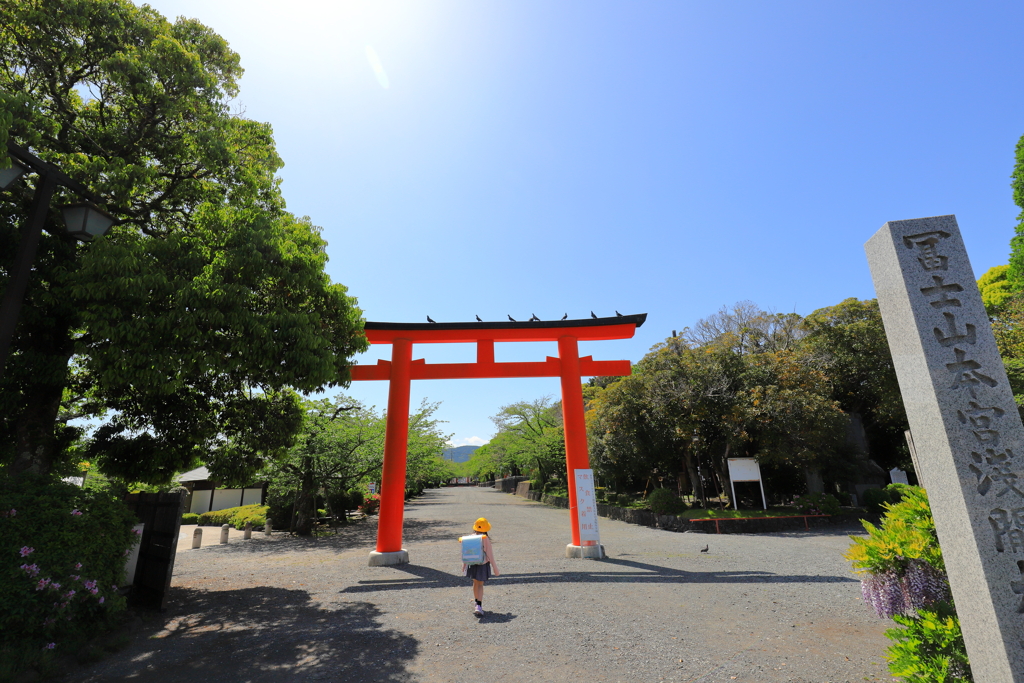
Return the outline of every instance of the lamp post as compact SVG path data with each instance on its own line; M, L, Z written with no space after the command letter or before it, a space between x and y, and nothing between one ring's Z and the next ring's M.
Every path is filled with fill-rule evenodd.
M38 158L23 148L8 142L7 148L12 161L11 168L0 171L0 190L8 189L23 173L34 171L39 176L27 222L22 227L20 245L0 307L0 380L3 377L21 306L24 300L28 282L52 195L58 186L64 186L90 202L102 202L99 198L86 188L63 173L57 167ZM83 203L63 208L63 212L68 234L81 241L88 241L105 233L114 222L113 218L90 203Z

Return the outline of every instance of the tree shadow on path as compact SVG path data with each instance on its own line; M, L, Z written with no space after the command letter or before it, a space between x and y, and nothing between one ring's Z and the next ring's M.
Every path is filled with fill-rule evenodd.
M503 574L489 580L504 585L555 583L628 583L641 584L686 583L704 584L711 583L837 583L858 582L855 578L842 576L790 575L759 571L723 571L697 572L674 569L630 560L606 558L602 560L581 560L586 563L580 570ZM342 589L340 593L357 593L394 590L458 587L466 586L464 577L423 566L406 564L390 567L410 574L409 578L375 580L364 580ZM601 569L601 565L612 565L626 570Z
M131 646L111 659L66 678L64 683L95 683L136 678L151 683L238 683L275 683L285 681L330 681L361 682L410 681L416 678L405 668L421 648L416 638L379 626L380 609L369 603L355 602L328 609L312 604L306 591L264 587L223 591L173 589L176 607L147 632L137 635Z

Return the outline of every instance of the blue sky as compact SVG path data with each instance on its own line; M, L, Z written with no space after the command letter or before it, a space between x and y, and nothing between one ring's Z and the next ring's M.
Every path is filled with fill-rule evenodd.
M874 297L862 245L885 221L956 213L976 274L1006 261L1017 213L1009 186L1016 142L1024 132L1024 77L1019 50L1024 4L1007 2L535 2L336 2L245 0L160 0L150 4L166 16L194 16L228 39L246 70L237 106L250 118L272 123L285 168L280 172L289 209L323 227L331 259L328 272L358 298L367 320L408 322L519 318L649 313L648 322L632 340L586 344L582 351L600 359L640 359L653 344L725 305L748 299L767 309L804 314L852 297ZM425 381L413 385L413 401L436 400L456 444L481 443L493 433L489 418L504 404L558 393L557 379ZM540 360L556 353L553 345L498 345L497 360ZM431 362L472 361L471 347L417 346L415 355ZM347 393L371 405L386 406L386 384L354 383ZM390 347L375 347L360 363L390 356Z

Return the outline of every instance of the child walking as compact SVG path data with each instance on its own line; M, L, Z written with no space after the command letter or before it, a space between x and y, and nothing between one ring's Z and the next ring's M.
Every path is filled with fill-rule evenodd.
M473 531L483 536L482 543L484 554L484 560L483 564L463 565L464 574L473 580L473 594L475 603L474 615L479 617L483 616L482 602L485 582L490 576L493 568L493 576L499 576L500 572L493 552L493 548L488 535L491 525L485 518L481 517L474 522Z

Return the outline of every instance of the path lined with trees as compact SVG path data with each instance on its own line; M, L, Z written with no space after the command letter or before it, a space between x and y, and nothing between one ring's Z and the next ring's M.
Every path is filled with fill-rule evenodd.
M569 513L487 488L462 487L429 490L407 505L405 539L412 563L395 567L366 567L375 532L372 523L352 525L335 536L317 541L284 536L182 552L178 557L168 613L146 623L128 649L68 679L67 683L97 683L141 675L153 683L191 680L198 671L208 682L247 680L257 683L288 680L461 682L496 681L565 681L583 676L593 681L799 681L803 682L889 680L881 654L887 642L882 633L887 624L861 602L859 583L841 556L850 541L843 533L799 533L757 536L680 534L600 520L608 560L564 560ZM458 537L482 514L493 523L492 536L503 574L486 585L483 619L473 618L469 581L459 575Z

